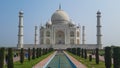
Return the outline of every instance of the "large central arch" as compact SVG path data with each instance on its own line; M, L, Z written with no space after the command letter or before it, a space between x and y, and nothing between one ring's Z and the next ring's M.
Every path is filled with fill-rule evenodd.
M56 41L55 39L56 42L54 43L59 44L65 44L65 33L63 31L59 30L60 31L56 31Z

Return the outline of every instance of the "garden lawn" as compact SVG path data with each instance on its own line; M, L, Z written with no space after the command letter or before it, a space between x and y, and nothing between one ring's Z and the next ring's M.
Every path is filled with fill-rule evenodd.
M28 59L24 60L24 63L22 65L19 61L15 62L14 63L14 68L31 68L36 64L42 60L46 58L51 54L54 52L51 52L47 54L33 60L32 58L30 61ZM6 64L4 68L7 68Z
M92 59L92 61L89 61L89 57L87 57L87 59L82 58L67 51L67 53L79 61L83 64L88 68L105 68L105 63L102 61L99 62L99 64L96 64L95 59Z

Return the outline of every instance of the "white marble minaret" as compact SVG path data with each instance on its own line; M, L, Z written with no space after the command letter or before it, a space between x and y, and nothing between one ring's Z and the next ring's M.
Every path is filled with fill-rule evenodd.
M37 26L35 26L35 35L34 42L34 46L36 49L37 41Z
M84 46L85 42L85 26L82 26L82 43Z
M19 48L23 48L23 11L20 11L19 14L19 19L18 32L18 42L17 47Z
M99 10L97 13L97 44L98 48L102 48L102 44L101 37L102 36L101 31L101 26L102 28L100 21L101 16L101 12Z

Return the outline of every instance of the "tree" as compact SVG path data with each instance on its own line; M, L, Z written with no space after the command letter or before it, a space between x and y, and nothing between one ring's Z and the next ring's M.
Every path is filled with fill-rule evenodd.
M81 51L82 51L81 54L82 59L84 56L84 50L83 47Z
M30 62L31 58L31 49L29 47L28 52L28 59Z
M114 47L113 50L113 57L114 63L113 61L114 65L114 68L120 68L120 47Z
M111 68L111 62L112 64L111 60L111 56L112 58L111 53L111 47L105 47L105 55L104 56L105 60L105 64L106 68Z
M4 66L4 53L5 49L4 48L0 48L0 67L3 68Z
M95 54L96 60L96 64L99 64L99 50L100 49L96 48L96 53Z
M77 48L77 55L80 56L80 48Z
M39 49L37 47L36 52L36 58L39 58Z
M14 68L13 59L13 55L12 48L8 48L8 66L6 67L10 68Z
M24 59L24 52L23 48L21 48L20 57L20 63L22 63L23 65Z
M84 58L87 59L87 51L88 50L84 49Z
M32 59L35 59L35 48L33 48L32 53Z
M39 48L39 57L41 57L41 48Z
M92 55L89 55L89 61L92 61Z

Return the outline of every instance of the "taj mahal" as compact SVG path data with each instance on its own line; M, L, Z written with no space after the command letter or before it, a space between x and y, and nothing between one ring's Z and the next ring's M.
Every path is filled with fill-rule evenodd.
M24 36L23 29L25 26L23 28L23 11L20 11L19 14L19 18L18 35L18 42L17 47L20 48L34 48L32 47L39 48L37 47L44 48L49 48L51 47L55 49L63 49L77 47L90 49L99 48L101 49L102 48L101 35L102 37L101 32L101 24L100 20L101 16L101 12L99 11L97 11L97 20L96 25L98 26L94 26L92 27L97 27L96 30L96 34L97 32L96 37L97 39L95 44L89 44L85 43L85 26L80 27L80 26L75 24L75 23L63 9L62 10L60 5L58 9L52 14L51 19L52 20L47 21L45 25L42 25L38 28L36 25L35 27L34 44L25 44L23 43L24 38L23 38ZM38 33L39 31L39 35Z

